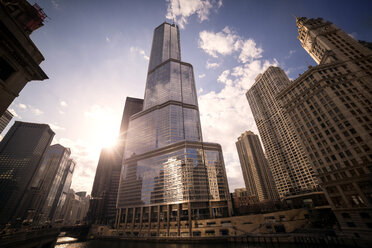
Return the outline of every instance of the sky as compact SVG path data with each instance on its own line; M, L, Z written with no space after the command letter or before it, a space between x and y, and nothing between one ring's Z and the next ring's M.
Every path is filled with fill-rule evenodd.
M204 141L222 144L230 190L245 186L235 145L236 140L245 130L258 131L245 95L254 82L256 76L272 65L279 66L284 69L290 79L295 79L311 65L316 65L297 40L297 29L294 16L313 18L321 17L332 22L356 39L372 41L372 1L344 1L314 0L310 1L216 0L138 0L134 1L118 0L43 0L37 1L29 0L43 8L48 17L43 26L31 34L31 38L46 59L40 65L50 79L43 81L33 81L27 84L9 108L15 116L2 135L8 130L15 120L49 124L56 134L52 144L59 143L70 148L77 163L71 187L76 191L86 191L90 194L101 148L110 144L118 133L126 96L143 98L153 29L165 21L172 22L173 18L180 28L181 50L182 60L193 65L197 89L203 136Z

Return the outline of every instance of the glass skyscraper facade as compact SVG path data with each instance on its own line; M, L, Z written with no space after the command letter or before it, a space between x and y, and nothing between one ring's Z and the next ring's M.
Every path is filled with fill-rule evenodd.
M220 145L211 143L204 143L202 137L196 90L192 65L181 61L179 30L175 24L163 23L155 29L148 71L144 101L143 110L130 117L126 140L117 204L118 209L117 222L117 227L129 230L131 235L140 236L192 236L191 220L230 216L231 212L231 205L226 174Z
M43 124L29 123L16 121L0 143L0 228L9 223L15 226L20 226L22 222L28 218L30 208L36 210L35 200L39 197L34 195L35 191L31 188L36 188L37 183L34 183L37 179L43 159L54 136L54 133L47 124ZM44 193L39 191L39 196Z

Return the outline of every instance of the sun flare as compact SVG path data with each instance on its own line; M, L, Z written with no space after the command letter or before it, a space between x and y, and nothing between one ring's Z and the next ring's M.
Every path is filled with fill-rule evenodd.
M88 125L90 141L90 145L93 151L99 153L102 148L114 147L117 143L118 134L119 134L120 117L120 113L116 113L112 108L102 107L98 105L94 105L89 112L85 112L85 116L88 117L89 122Z

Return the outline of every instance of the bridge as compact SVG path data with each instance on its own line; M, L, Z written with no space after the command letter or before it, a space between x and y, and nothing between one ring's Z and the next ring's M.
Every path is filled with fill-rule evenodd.
M73 226L65 226L61 228L60 227L60 232L64 235L62 236L76 238L80 241L86 240L90 227L89 225L75 225Z

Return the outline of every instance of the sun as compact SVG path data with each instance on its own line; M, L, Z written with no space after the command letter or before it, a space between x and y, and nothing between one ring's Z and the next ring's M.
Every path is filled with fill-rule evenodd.
M117 144L117 132L105 132L107 133L100 135L102 136L98 138L98 142L97 146L101 146L101 148L112 148L116 146Z
M120 112L114 110L108 107L104 107L97 105L92 106L90 111L84 113L88 121L86 124L86 131L89 138L89 142L93 153L100 153L101 148L114 148L117 144L118 137L119 133L120 117L121 117Z

